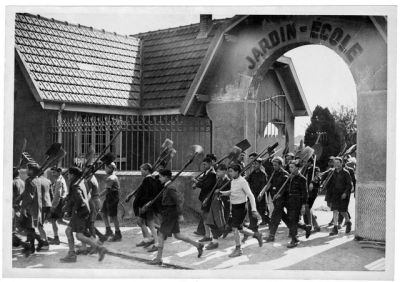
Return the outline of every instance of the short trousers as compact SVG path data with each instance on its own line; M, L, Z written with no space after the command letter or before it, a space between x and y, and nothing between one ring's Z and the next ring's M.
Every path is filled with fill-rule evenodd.
M118 215L118 211L119 195L118 191L115 191L108 193L102 207L101 212L111 217L114 217Z
M62 209L64 204L64 199L60 199L60 201L59 203L53 212L50 213L50 217L48 218L53 219L62 219L63 217L63 213Z
M46 220L50 219L51 215L51 207L42 207L42 222L43 224Z
M178 220L179 219L179 215L176 209L177 208L170 208L162 210L161 215L161 222L160 231L162 235L163 233L164 239L165 239L172 236L172 234L180 233L180 228Z
M77 216L73 216L70 221L68 225L72 230L72 232L81 233L82 233L86 234L89 228L89 216L87 216L83 218Z
M241 231L243 227L243 223L246 217L247 212L246 203L245 201L244 203L238 204L232 204L232 218L231 225L233 228L237 228Z

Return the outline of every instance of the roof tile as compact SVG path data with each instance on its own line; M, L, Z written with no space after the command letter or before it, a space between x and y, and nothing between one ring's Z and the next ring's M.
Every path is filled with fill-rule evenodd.
M25 61L32 78L38 83L43 100L69 102L84 104L92 104L107 105L114 104L126 107L138 106L137 102L132 103L112 102L113 98L132 100L139 100L139 74L138 53L139 39L132 37L127 37L95 31L88 28L73 26L27 14L16 14L15 32L16 48L21 53L21 59ZM98 94L109 97L107 99L98 100ZM83 62L89 66L78 66ZM125 76L129 76L127 80Z

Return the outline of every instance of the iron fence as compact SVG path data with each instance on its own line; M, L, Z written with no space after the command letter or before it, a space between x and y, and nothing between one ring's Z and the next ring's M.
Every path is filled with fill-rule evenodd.
M211 122L208 118L192 117L177 115L136 116L85 114L74 113L74 116L64 117L55 119L50 129L53 142L61 141L67 152L67 156L63 160L61 166L66 167L83 161L85 155L92 145L97 154L101 152L121 127L122 131L109 150L115 153L117 157L116 162L120 170L128 171L133 170L139 170L140 165L146 162L153 163L158 156L162 144L166 138L173 140L177 154L169 165L171 170L179 170L187 160L190 153L190 145L197 144L202 145L206 152L212 152L211 143L212 137ZM198 164L189 165L188 170L198 170Z

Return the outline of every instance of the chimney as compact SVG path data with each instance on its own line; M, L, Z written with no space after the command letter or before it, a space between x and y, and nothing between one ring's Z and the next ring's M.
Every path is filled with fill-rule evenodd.
M197 38L207 38L209 32L210 32L212 25L212 14L200 14L199 34L198 34Z

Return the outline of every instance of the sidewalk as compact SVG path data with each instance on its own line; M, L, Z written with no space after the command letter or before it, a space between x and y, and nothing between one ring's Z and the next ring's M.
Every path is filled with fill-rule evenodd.
M343 271L362 271L367 270L366 266L375 262L385 257L385 251L374 249L362 249L358 242L354 241L354 230L348 235L344 234L344 227L337 236L329 237L330 228L324 227L331 219L332 213L326 210L323 197L319 197L315 204L318 221L323 226L321 232L312 234L307 240L304 236L304 232L299 230L301 244L297 248L291 249L286 248L288 229L283 224L279 227L275 242L266 244L260 248L256 240L251 237L243 246L243 255L235 258L228 257L234 247L233 235L229 234L226 239L219 239L219 249L209 251L205 250L202 258L197 258L197 250L189 244L168 237L164 249L164 261L167 267L204 270L215 269L271 270L320 270ZM67 245L50 246L50 251L38 253L28 258L23 257L19 249L13 250L13 267L55 268L110 268L149 269L160 268L156 266L150 266L145 262L154 258L156 253L149 253L143 247L136 247L136 243L140 242L142 238L139 227L122 227L123 241L114 243L106 242L104 244L112 254L107 255L102 263L97 263L97 255L83 256L78 257L79 264L62 264L58 260L67 253ZM192 224L181 228L182 233L195 239L202 238L193 234L196 226ZM64 234L65 226L60 226L60 241L67 242ZM352 198L350 212L354 221L354 200ZM47 224L48 236L52 236L51 226ZM268 234L267 226L260 229L264 234ZM101 231L105 229L100 227Z

